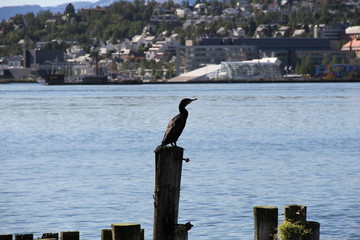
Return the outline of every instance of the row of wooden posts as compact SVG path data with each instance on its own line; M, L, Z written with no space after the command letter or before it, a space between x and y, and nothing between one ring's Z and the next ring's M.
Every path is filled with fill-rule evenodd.
M278 208L270 206L257 206L253 208L254 216L254 240L273 240L278 238ZM308 231L307 232L306 236L302 236L301 233L294 233L291 237L283 240L320 240L320 223L306 220L307 212L307 207L302 205L287 205L285 208L284 216L285 215L284 221L303 224ZM144 229L141 229L141 224L131 223L119 223L111 225L111 229L101 229L101 240L144 240ZM33 234L8 234L6 235L0 235L0 240L34 240ZM60 240L80 240L80 235L79 231L69 231L65 232L60 232ZM183 233L187 233L186 225L184 230L181 227L183 225L176 225L175 236L172 240L187 239L187 234L185 238ZM59 233L45 233L37 240L59 240Z
M320 223L312 221L307 221L307 207L303 205L286 205L284 211L284 215L285 215L283 224L288 223L288 225L278 225L278 208L271 206L257 206L253 208L254 216L254 240L271 240L278 239L280 236L282 240L320 240ZM281 231L283 232L281 235Z
M140 224L132 223L117 223L111 225L111 229L101 229L101 239L104 240L131 240L129 239L136 240L144 240L144 229L141 229ZM65 231L65 232L55 233L43 233L41 238L37 238L37 240L80 240L80 231ZM34 237L32 233L27 234L14 234L0 235L0 240L34 240Z
M188 240L188 232L192 226L190 222L183 224L178 224L178 217L182 164L184 159L187 163L189 159L183 157L184 148L178 147L160 147L155 152L155 179L154 202L154 213L153 240ZM255 229L254 240L273 240L277 238L278 220L278 211L277 207L263 207L254 207L254 221ZM144 231L139 224L120 223L111 225L111 229L103 229L101 232L101 240L144 240ZM315 222L306 222L306 207L301 205L290 205L285 207L285 220L296 223L300 222L306 225L310 232L305 238L302 236L296 236L285 240L319 240L320 225ZM79 240L80 236L79 231L73 231L69 232L60 232L60 240ZM33 234L14 234L14 240L33 240ZM48 240L59 240L58 233L46 233L39 239ZM7 235L0 235L0 240L13 240L13 234Z
M33 234L32 233L29 233L25 234L12 234L0 235L0 240L33 240L34 238ZM60 240L79 240L80 236L80 235L79 231L67 231L65 232L60 232ZM43 233L41 238L38 238L38 240L58 240L59 238L59 233Z

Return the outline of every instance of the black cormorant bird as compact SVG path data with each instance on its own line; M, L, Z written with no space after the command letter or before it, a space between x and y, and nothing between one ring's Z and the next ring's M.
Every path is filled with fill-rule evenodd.
M171 144L172 146L176 146L176 143L184 128L187 120L188 114L188 112L185 107L193 101L197 100L197 98L192 99L186 98L182 99L179 105L179 111L180 113L173 118L169 123L168 125L161 144L155 151L156 151L164 146L168 144Z

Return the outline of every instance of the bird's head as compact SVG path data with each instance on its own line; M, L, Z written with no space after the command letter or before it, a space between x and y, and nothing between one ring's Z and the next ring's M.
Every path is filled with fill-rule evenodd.
M185 107L186 106L192 102L198 99L196 98L192 99L188 98L183 99L181 100L180 105Z

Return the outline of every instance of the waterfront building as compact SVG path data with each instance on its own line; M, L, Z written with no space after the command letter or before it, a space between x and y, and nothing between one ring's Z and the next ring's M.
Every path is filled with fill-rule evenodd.
M352 59L352 62L355 63L360 63L360 26L354 26L353 27L349 27L345 30L346 36L351 40L344 45L343 45L341 50L345 52L349 52L349 53L353 52L355 54L355 58Z
M319 51L336 51L337 45L337 40L329 38L201 38L198 42L186 41L186 44L181 51L179 62L180 65L179 70L185 72L190 71L209 64L220 64L221 62L250 60L267 57L275 57L281 60L283 66L291 66L295 68L298 58L297 53L306 51L309 53Z
M212 39L215 41L203 41L198 45L194 45L192 41L186 41L186 44L180 56L182 65L185 69L185 71L190 71L206 65L213 64L219 64L224 61L240 61L249 59L253 59L258 57L258 50L256 46L252 44L237 45L229 44L223 44L223 41L216 41L216 39Z
M255 59L250 61L234 62L222 62L220 70L215 78L217 80L227 80L238 81L240 80L247 81L256 80L254 81L271 80L279 80L283 78L279 67L281 62L275 58L266 58L264 59Z
M168 81L170 82L214 82L212 81L221 82L252 82L275 81L279 81L283 79L282 74L280 70L281 61L276 58L265 58L261 59L256 59L245 61L240 61L222 62L219 64L214 64L208 65L181 75Z

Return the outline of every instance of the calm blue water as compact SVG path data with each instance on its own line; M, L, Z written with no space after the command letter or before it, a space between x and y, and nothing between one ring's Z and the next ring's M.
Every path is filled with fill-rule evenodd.
M321 222L321 239L360 239L360 83L304 84L217 84L105 86L46 86L34 84L0 84L0 234L32 232L39 238L43 232L55 232L77 230L81 232L81 239L94 240L100 239L101 228L110 228L111 223L128 222L140 223L145 230L146 239L152 239L154 175L154 148L160 143L168 121L177 113L178 102L185 97L199 97L197 101L188 106L190 114L186 128L178 142L185 150L185 156L192 160L188 163L184 163L180 204L179 223L191 221L194 227L189 233L189 239L203 240L216 239L253 239L253 207L259 205L278 206L280 214L286 204L302 204L308 206L308 220Z

